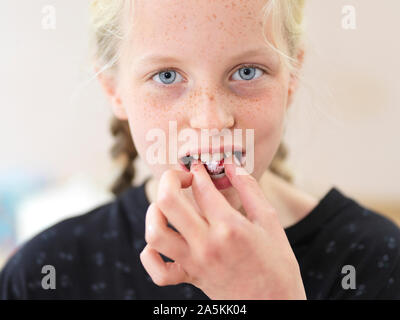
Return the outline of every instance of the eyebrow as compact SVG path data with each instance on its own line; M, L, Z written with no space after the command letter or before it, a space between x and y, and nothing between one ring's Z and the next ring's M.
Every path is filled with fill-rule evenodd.
M159 54L150 54L140 59L139 62L141 64L162 63L171 62L177 63L181 61L177 58L172 56L167 56ZM260 47L262 48L248 50L232 57L231 60L238 60L246 57L253 56L257 56L266 55L271 57L271 52L266 48L268 47Z

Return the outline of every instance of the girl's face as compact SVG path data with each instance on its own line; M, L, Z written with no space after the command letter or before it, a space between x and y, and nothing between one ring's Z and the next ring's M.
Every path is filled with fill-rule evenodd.
M261 9L265 4L266 0L229 0L225 1L175 0L140 0L135 2L134 12L130 12L128 7L124 12L124 26L131 34L124 40L117 82L118 102L114 104L114 110L119 119L128 119L133 139L140 156L146 161L146 151L149 146L154 145L154 141L146 141L146 135L151 129L159 128L169 137L169 121L176 121L178 131L189 128L196 131L200 142L201 129L214 129L243 130L243 139L242 146L245 147L245 129L254 129L254 169L252 174L257 180L269 166L279 146L283 130L285 113L293 87L290 74L282 65L279 55L267 46L263 38L262 29ZM165 170L174 168L182 171L181 165L168 163L162 164L150 165L153 175L158 179ZM228 198L234 198L235 192L232 187L220 191ZM169 142L167 138L166 152L168 161ZM177 142L178 149L185 143ZM267 31L268 40L272 40Z

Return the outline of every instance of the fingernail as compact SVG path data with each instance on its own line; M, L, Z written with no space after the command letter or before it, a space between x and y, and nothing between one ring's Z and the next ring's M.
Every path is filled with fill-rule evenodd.
M236 156L233 156L235 164L240 167L241 165L241 164L239 160Z
M198 166L200 163L200 161L195 159L195 160L192 161L191 168L189 169L194 170L198 167Z
M249 174L243 167L237 166L235 169L235 174L238 175L249 175Z
M234 162L233 157L232 155L228 157L229 158L224 159L223 165L229 164L233 164L233 160Z

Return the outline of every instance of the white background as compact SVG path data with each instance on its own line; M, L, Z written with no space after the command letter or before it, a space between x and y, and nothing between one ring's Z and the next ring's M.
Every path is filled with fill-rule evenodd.
M296 172L296 185L321 198L333 185L348 195L368 205L380 204L382 208L400 208L400 150L399 145L400 93L399 69L400 43L398 39L400 2L396 0L366 0L330 1L308 0L306 12L307 28L307 53L304 71L306 82L299 90L287 124L286 139L290 153L288 164ZM117 168L109 156L112 139L109 131L110 107L96 80L86 82L91 77L88 34L88 1L77 0L61 1L21 1L2 0L0 4L1 17L0 22L1 41L0 106L0 173L23 169L43 173L53 179L54 183L64 183L69 178L83 174L101 191L109 195L107 188L115 176ZM355 5L357 16L357 30L342 29L342 6ZM42 30L42 7L53 4L57 13L56 30ZM147 174L146 168L140 164L136 184ZM67 197L59 196L60 201L72 201Z

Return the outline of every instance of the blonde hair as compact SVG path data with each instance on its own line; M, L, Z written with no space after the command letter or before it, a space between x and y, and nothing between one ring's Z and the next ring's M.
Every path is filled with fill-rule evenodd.
M289 69L291 73L299 77L299 63L297 56L303 45L304 22L303 15L306 0L267 0L263 10L263 33L266 44L279 54L285 66ZM122 14L128 1L131 6L129 10L133 10L134 1L129 0L92 0L90 5L92 41L93 55L97 70L96 76L104 72L116 73L121 52L121 40L127 35L123 35ZM116 195L131 186L134 176L133 162L137 155L132 139L127 121L123 121L114 117L111 121L111 132L116 137L116 141L111 151L113 158L125 157L125 165L123 171L111 188L112 192ZM290 172L283 163L289 152L282 141L268 169L291 183L293 178ZM271 16L271 25L272 43L268 40L265 31L269 16Z

